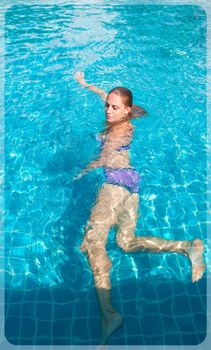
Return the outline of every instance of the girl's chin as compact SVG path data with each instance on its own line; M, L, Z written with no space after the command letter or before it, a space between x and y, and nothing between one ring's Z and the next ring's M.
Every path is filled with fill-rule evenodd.
M125 118L120 119L118 120L110 119L106 118L106 120L107 124L111 124L109 125L113 124L118 123L125 120Z

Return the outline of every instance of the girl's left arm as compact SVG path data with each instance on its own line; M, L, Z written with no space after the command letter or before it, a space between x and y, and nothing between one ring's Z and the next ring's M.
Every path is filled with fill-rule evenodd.
M95 160L90 162L80 173L80 174L73 179L77 180L81 178L81 177L90 171L96 168L103 166L102 164L101 157L99 157L99 158Z
M132 135L131 130L126 133L125 130L118 130L111 133L109 135L103 146L103 148L99 157L93 161L90 162L82 171L76 178L77 179L81 178L84 175L88 172L96 168L102 167L106 166L107 160L109 156L112 156L113 152L117 150L117 149L125 144L129 143L131 140Z

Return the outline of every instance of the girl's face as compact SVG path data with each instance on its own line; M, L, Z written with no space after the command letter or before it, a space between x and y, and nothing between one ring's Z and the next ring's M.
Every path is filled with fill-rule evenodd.
M122 97L113 92L108 95L105 105L105 110L107 122L110 123L116 122L122 120L120 119L124 119L131 109L131 107L127 106L123 103L123 101Z

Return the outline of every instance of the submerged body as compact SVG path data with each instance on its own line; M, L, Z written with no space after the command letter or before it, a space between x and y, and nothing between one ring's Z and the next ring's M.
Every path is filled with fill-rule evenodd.
M124 187L128 190L133 193L138 193L139 189L140 181L140 176L138 172L130 165L129 153L130 147L132 140L127 144L125 144L114 150L110 153L105 161L104 172L105 178L105 182L107 183ZM99 136L97 140L100 140L102 150L106 139L106 137ZM128 126L130 129L129 133L131 134L131 140L132 138L132 134L133 128L132 124Z
M123 321L123 317L113 308L111 300L111 289L110 272L112 265L106 251L106 245L109 231L112 226L117 227L116 242L119 247L124 251L128 253L141 251L158 252L174 252L186 255L190 260L192 268L192 281L194 282L202 277L205 267L203 260L203 253L204 247L203 243L199 238L191 241L182 241L168 240L158 237L153 236L143 237L136 237L135 232L138 216L140 176L130 163L129 150L132 140L134 127L130 122L132 118L144 115L145 111L141 108L132 104L132 95L129 89L123 88L117 88L112 90L107 94L93 85L89 85L85 82L83 73L77 72L75 78L83 86L98 94L102 98L105 103L105 111L107 122L107 129L98 137L101 143L101 151L99 157L88 165L77 178L79 178L87 172L98 167L104 167L105 182L98 193L95 206L92 209L90 218L85 229L85 235L80 248L82 252L86 254L93 273L95 285L99 301L102 318L102 330L101 345L107 342L109 335L122 325Z

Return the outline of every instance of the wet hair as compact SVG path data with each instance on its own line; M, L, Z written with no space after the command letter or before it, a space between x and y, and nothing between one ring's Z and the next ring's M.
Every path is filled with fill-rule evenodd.
M123 103L127 106L132 107L133 102L133 98L131 90L128 89L124 87L118 87L120 86L113 88L109 93L109 94L114 93L115 93L119 96L122 97L123 101Z
M109 91L108 95L112 93L116 93L118 96L122 97L123 103L126 105L124 106L128 106L132 108L132 111L128 114L127 119L131 119L143 116L147 114L147 112L141 107L133 104L133 96L131 90L130 90L127 88L118 86Z

